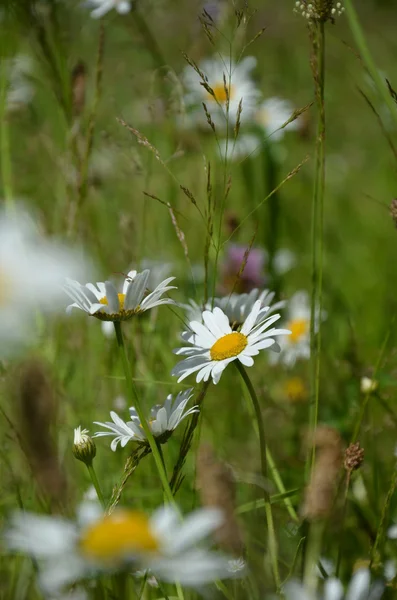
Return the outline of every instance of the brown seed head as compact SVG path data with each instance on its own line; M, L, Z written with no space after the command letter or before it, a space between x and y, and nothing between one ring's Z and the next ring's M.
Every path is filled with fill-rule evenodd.
M344 459L344 466L347 471L351 472L360 468L363 462L364 458L364 449L360 447L360 442L355 442L357 443L350 444L348 448L346 449Z

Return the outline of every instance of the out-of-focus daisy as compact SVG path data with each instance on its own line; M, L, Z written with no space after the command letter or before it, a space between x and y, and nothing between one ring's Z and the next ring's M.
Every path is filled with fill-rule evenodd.
M291 331L290 335L281 337L279 341L282 352L278 355L271 355L270 359L273 363L280 362L291 368L298 359L306 359L310 358L310 328L311 314L309 298L308 294L303 291L295 293L287 304L287 318L286 327Z
M284 388L285 396L293 403L297 402L302 402L306 400L308 396L308 390L306 385L304 381L301 377L292 377L286 381Z
M365 376L363 376L360 381L360 390L362 394L368 394L373 393L377 390L379 385L378 381L375 380Z
M279 352L279 347L274 338L281 335L286 335L290 333L287 329L280 329L270 328L272 324L280 318L279 314L266 317L270 307L262 307L261 301L257 300L241 327L236 331L231 328L228 317L220 308L216 307L212 310L205 310L202 314L202 320L189 322L189 328L194 334L188 334L186 341L192 345L188 347L182 347L174 352L179 355L187 355L187 357L174 367L172 374L178 377L178 382L198 371L196 381L207 381L211 375L214 384L218 382L224 370L229 363L238 359L240 363L248 367L254 364L253 356L258 355L261 350L268 349Z
M274 267L275 271L278 275L282 275L289 271L289 270L295 266L296 262L296 258L294 253L290 250L286 248L281 248L275 252L274 259Z
M102 321L101 325L101 329L103 334L106 338L111 339L115 337L115 331L114 326L112 321Z
M31 59L27 56L23 55L18 55L4 62L7 79L6 110L10 112L17 111L31 102L34 94L34 88L31 81L32 63Z
M98 282L94 286L91 282L83 285L76 281L67 279L64 289L74 303L66 308L69 313L73 307L78 308L104 321L123 321L160 305L169 304L174 304L174 300L167 298L162 298L163 294L176 287L167 285L175 278L169 278L160 283L152 292L148 292L147 287L150 274L149 269L139 273L130 270L124 281L122 288L122 292L118 293L114 284L110 281Z
M262 143L258 135L248 133L243 134L239 134L236 140L231 139L227 141L224 139L219 141L219 149L221 158L224 160L227 154L228 161L240 161L247 158L256 156L261 150Z
M5 542L10 550L21 552L35 558L39 567L39 583L45 594L56 594L80 580L94 577L102 572L111 572L147 569L158 579L173 582L178 581L184 585L198 585L217 579L230 577L227 558L208 549L202 542L222 524L221 512L214 509L200 509L190 514L182 521L177 511L169 506L160 508L151 517L140 511L121 509L116 510L110 515L104 515L100 506L94 503L83 503L79 509L76 521L67 520L61 517L46 516L20 512L14 514L5 535Z
M371 584L371 578L369 569L361 568L353 575L345 596L342 582L338 579L334 577L328 578L324 584L323 593L319 596L315 596L298 582L291 582L285 585L284 591L287 600L376 600L380 600L383 594L384 588L384 584L379 581Z
M66 276L86 276L85 265L80 256L55 241L49 240L40 235L33 222L27 214L15 209L10 216L0 210L0 357L10 355L20 343L29 338L38 312L54 312L62 310L62 284Z
M164 262L148 259L144 259L141 261L140 268L143 270L150 270L150 276L148 281L148 285L149 289L153 289L161 283L161 282L168 277L172 270L173 266L171 262Z
M266 136L271 136L269 140L278 141L284 136L285 131L295 130L299 129L299 119L296 119L284 127L281 126L290 119L293 113L293 107L288 101L275 97L266 99L261 105L256 113L255 118L258 124L262 126L265 131Z
M93 8L91 15L94 18L100 18L113 9L114 9L120 14L127 14L131 10L132 4L130 1L124 0L84 0L86 5Z
M266 316L268 317L274 312L283 308L287 302L281 301L272 304L275 293L268 290L253 289L249 294L232 294L228 296L220 298L214 298L213 303L214 307L218 307L225 313L228 318L230 327L234 330L238 330L242 325L254 307L255 302L261 301L261 309L267 308ZM186 311L189 321L202 321L203 310L195 301L191 300L189 304L181 305ZM211 311L212 301L208 301L203 309ZM262 315L258 314L257 322L261 321ZM188 338L184 336L185 341Z
M192 395L192 388L178 394L174 400L171 394L167 396L164 405L157 405L151 409L151 416L148 422L153 435L160 443L165 443L176 428L185 418L194 413L199 412L199 408L195 406L186 411L185 410L187 404ZM94 422L108 430L95 433L93 437L99 437L110 436L114 437L111 443L111 448L114 452L120 442L122 448L130 441L143 442L147 439L140 420L134 407L129 409L131 421L125 422L113 411L109 412L113 422Z
M228 118L232 128L236 122L240 101L242 101L242 110L240 122L252 120L260 94L252 80L251 73L256 64L256 59L252 57L246 57L237 64L228 57L216 57L200 62L199 67L204 76L205 80L189 65L184 71L182 78L187 91L185 102L189 115L195 124L206 125L206 117L204 113L202 103L206 105L216 127L226 127L227 121L227 106L229 105Z

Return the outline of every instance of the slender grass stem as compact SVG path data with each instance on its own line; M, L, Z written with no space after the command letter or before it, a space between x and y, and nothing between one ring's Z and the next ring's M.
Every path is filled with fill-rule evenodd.
M397 128L397 108L376 66L368 46L356 12L352 0L344 0L345 12L356 44L360 53L361 57L369 72L381 96L388 108Z
M87 464L87 468L92 482L96 491L97 495L98 498L101 504L104 509L106 508L106 504L102 490L94 468L92 464Z
M310 331L311 361L311 391L310 420L311 430L313 434L317 428L319 409L320 374L321 336L322 279L323 268L324 206L325 171L325 152L324 148L325 136L325 112L324 99L325 77L325 35L324 24L322 21L316 24L316 31L313 38L313 52L316 58L313 75L315 81L318 112L318 120L316 150L316 165L312 207L312 285ZM315 447L313 444L307 467L310 463L310 472L314 470L315 460ZM308 475L309 469L306 469Z
M261 469L265 485L266 485L267 473L266 439L259 401L251 381L243 365L238 360L234 362L247 388L250 395L255 412L258 428L260 447ZM281 584L278 566L278 546L275 531L270 496L265 487L263 487L264 503L268 529L268 534L269 552L272 565L273 575L275 580L277 591L280 591Z
M318 578L316 573L316 569L321 551L321 544L324 528L324 521L314 521L310 523L308 535L304 569L304 583L308 590L314 596L316 591Z
M348 493L350 485L351 475L351 471L348 471L346 480L344 498L343 504L341 521L340 528L340 534L342 534L346 516L347 507ZM338 549L337 560L336 565L335 576L339 578L339 573L340 569L342 554L342 545L341 543L342 539L342 535L340 535L340 541Z
M151 449L167 501L171 504L175 504L173 496L164 468L161 456L158 447L144 413L141 404L139 396L133 381L131 368L127 353L120 322L115 321L114 324L118 346L121 354L125 376L129 399L133 402L145 434Z
M391 501L397 486L397 466L395 463L393 473L390 485L383 507L381 516L381 520L378 528L376 537L375 541L371 550L370 559L370 567L373 563L377 558L377 554L378 548L384 537L387 519L388 514Z

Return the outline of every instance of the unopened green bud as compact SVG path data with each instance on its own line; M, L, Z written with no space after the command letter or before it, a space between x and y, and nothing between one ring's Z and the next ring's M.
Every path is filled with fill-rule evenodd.
M94 459L96 455L96 446L92 438L87 434L89 433L87 429L81 429L81 425L78 428L74 429L74 442L72 450L75 458L83 462L88 466L91 466Z

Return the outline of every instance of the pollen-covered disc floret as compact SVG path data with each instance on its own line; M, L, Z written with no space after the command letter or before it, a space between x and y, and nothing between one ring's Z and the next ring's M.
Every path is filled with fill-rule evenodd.
M46 516L23 512L14 513L5 533L5 543L10 550L20 552L32 557L38 562L40 586L46 597L55 597L67 587L102 573L127 572L137 576L140 570L147 570L160 580L195 586L211 581L232 576L228 568L228 558L210 550L205 543L206 538L222 524L223 519L220 511L213 509L198 509L182 520L177 510L168 506L160 508L151 515L135 510L117 509L109 515L104 514L100 506L91 501L82 504L78 511L77 519L73 521L56 516Z
M192 396L193 388L180 392L174 400L172 394L168 395L163 405L157 405L152 408L150 419L147 420L153 435L160 443L166 442L174 430L185 418L194 413L199 412L199 408L195 406L185 411L188 402ZM95 433L93 437L97 437L112 436L111 449L115 451L119 443L123 448L129 441L146 442L146 436L140 420L134 407L130 407L130 420L125 422L112 410L110 414L112 422L94 422L107 430Z
M174 304L173 299L161 297L167 292L176 288L168 284L175 279L172 277L168 278L162 282L152 291L147 290L147 286L150 275L150 270L145 270L140 273L130 271L124 281L121 292L118 292L114 284L109 281L103 282L81 284L68 278L64 287L65 291L74 302L66 308L68 313L73 308L78 308L103 321L122 321L127 320L138 314L142 313L157 306L167 304Z
M219 380L223 371L230 362L237 359L244 365L248 367L254 364L253 356L259 355L260 350L269 349L278 352L279 348L275 338L281 335L287 335L291 332L287 329L270 328L280 317L279 313L268 317L269 307L262 307L262 300L257 300L242 325L237 330L233 330L230 324L228 316L217 306L212 310L204 310L201 321L190 321L189 326L189 332L183 333L183 339L192 345L175 350L175 354L188 356L173 369L172 374L178 377L180 381L197 371L196 382L207 381L211 375L215 385Z

